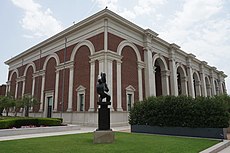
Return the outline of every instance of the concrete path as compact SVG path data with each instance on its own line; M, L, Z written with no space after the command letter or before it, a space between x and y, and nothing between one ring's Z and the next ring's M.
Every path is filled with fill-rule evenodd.
M13 140L21 139L32 138L42 137L53 136L63 135L72 134L86 133L95 131L96 129L96 127L80 127L80 130L75 130L59 132L42 133L34 134L21 135L9 136L4 136L0 137L0 141ZM121 127L112 127L113 131L118 131L129 132L130 130L130 126L123 126Z

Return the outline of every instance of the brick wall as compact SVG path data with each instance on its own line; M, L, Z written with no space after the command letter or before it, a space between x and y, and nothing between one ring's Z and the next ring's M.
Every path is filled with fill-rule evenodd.
M86 88L85 95L85 108L86 112L89 108L90 92L90 67L89 58L90 52L88 47L84 46L83 46L79 48L75 55L74 64L74 80L73 97L73 110L76 111L77 109L77 93L76 89L81 85L85 87Z
M127 109L126 98L126 86L127 88L130 84L131 85L135 88L134 97L134 101L138 101L139 100L138 79L137 60L137 58L135 52L131 47L127 46L122 49L122 53L121 55L123 56L122 60L121 71L121 75L122 93L122 106L123 110L125 110Z

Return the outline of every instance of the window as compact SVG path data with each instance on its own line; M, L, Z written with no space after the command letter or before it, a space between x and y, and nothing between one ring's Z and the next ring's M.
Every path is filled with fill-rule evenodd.
M127 107L127 111L130 111L134 103L134 96L135 88L133 86L129 85L126 89L126 99Z
M85 92L86 88L81 85L76 89L77 93L77 111L78 111L82 112L85 111Z
M127 102L128 107L127 110L130 111L132 106L132 94L128 94L127 96L127 100L128 104Z
M79 94L79 101L80 107L80 111L84 111L84 94Z

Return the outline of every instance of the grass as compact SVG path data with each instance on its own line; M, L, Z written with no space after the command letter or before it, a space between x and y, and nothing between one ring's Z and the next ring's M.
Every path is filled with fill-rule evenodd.
M196 153L205 149L219 142L220 141L214 140L202 139L186 138L167 136L140 134L127 133L115 132L115 142L111 144L93 144L93 133L80 134L60 136L49 137L26 139L18 140L4 141L0 142L0 152L3 153L56 153L109 153L171 153Z

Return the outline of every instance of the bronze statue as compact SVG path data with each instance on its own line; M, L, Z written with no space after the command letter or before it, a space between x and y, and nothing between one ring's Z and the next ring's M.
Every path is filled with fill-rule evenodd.
M111 96L106 93L104 93L109 91L108 87L106 83L106 74L104 72L100 72L102 73L98 76L98 80L96 88L97 88L97 92L100 96L99 98L99 102L102 102L103 99L106 98L106 102L110 102Z

